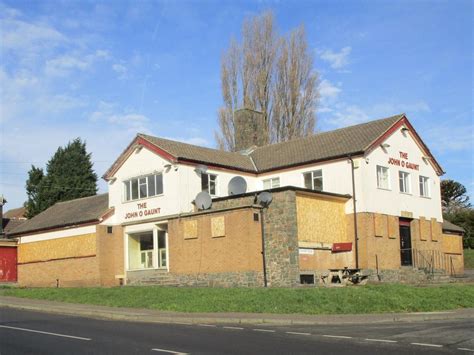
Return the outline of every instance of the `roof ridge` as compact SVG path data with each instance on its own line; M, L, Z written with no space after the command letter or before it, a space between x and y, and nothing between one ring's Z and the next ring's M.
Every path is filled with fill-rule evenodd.
M107 195L108 195L108 191L107 193L97 194L89 196L82 197L74 199L62 201L57 202L54 204L59 204L68 203L80 200L91 198ZM54 206L53 204L51 207Z
M215 148L213 148L202 146L197 145L184 142L161 137L149 135L141 133L138 133L138 135L143 137L144 138L149 137L162 140L169 142L177 143L185 145L196 148L209 150L211 151L227 153L242 155L238 152L235 152L223 150Z
M307 136L294 138L287 141L268 144L263 146L257 147L251 154L263 148L269 147L273 147L277 145L281 145L287 143L301 140L310 139L314 137L332 133L343 130L346 130L350 128L358 127L377 122L393 119L397 117L401 118L401 117L405 116L405 113L395 115L391 116L368 121L356 124L350 126L342 127L331 130L321 132L317 132Z

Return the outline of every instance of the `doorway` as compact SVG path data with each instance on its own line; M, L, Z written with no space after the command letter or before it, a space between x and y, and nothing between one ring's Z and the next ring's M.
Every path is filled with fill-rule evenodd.
M401 266L413 266L412 255L411 232L410 225L410 220L400 219L399 232L400 230L400 246Z

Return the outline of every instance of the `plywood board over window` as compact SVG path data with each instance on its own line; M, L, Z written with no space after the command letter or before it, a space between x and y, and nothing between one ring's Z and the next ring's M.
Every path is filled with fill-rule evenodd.
M215 217L211 219L211 234L212 238L217 238L226 236L225 235L225 217L223 216L218 216L220 217Z
M187 220L185 221L184 222L184 239L194 239L198 238L197 221L198 220Z
M388 216L388 236L390 239L394 239L398 238L399 234L399 222L398 217L394 216Z
M388 231L388 216L386 215L376 214L374 215L375 231L375 236L378 237L387 237Z
M436 218L432 218L431 221L431 240L436 242L440 239L442 231L441 229L441 225L437 222Z
M425 217L420 217L420 222L419 220L420 228L420 240L424 241L428 240L429 236L430 236L431 230L430 222L425 219Z

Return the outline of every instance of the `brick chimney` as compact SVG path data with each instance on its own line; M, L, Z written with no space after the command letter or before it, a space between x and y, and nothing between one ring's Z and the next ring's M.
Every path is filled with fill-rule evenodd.
M240 151L245 150L253 146L262 146L266 144L266 130L263 113L246 108L235 111L234 115L235 133L235 151Z

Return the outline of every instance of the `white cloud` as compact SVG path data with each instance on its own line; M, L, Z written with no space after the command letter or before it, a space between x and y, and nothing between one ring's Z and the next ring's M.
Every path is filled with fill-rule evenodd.
M70 53L59 56L54 58L47 61L45 69L47 75L60 76L65 76L69 74L72 70L84 71L90 69L92 65L93 65L100 60L106 60L110 58L110 56L107 51L103 50L97 50L93 53L88 54L78 53Z
M336 99L339 95L341 91L342 90L338 87L334 85L329 81L325 79L323 80L322 80L319 86L319 90L322 102L330 101Z
M327 113L323 120L333 128L343 127L360 123L375 119L381 118L403 113L407 113L408 118L410 114L430 112L430 106L424 101L416 101L411 103L393 103L389 102L376 104L366 107L362 107L358 105L350 104L343 102L337 102L332 105L323 106L323 110L317 110L321 113Z
M320 58L325 61L328 62L333 69L341 69L348 65L349 63L349 56L351 52L352 48L348 46L342 48L339 52L335 52L331 50L325 50L320 53Z
M124 65L117 63L116 63L112 65L112 69L118 74L118 79L122 80L126 78L128 70L127 69Z
M430 127L425 130L423 136L426 136L427 141L429 141L435 150L442 153L448 152L468 150L472 153L474 150L474 128L472 123L468 124L452 124L444 124L430 125Z
M89 120L92 122L108 122L110 125L126 127L129 131L136 132L149 132L148 126L150 119L144 115L134 112L126 112L119 108L118 104L102 101L98 105L97 109L89 115Z

